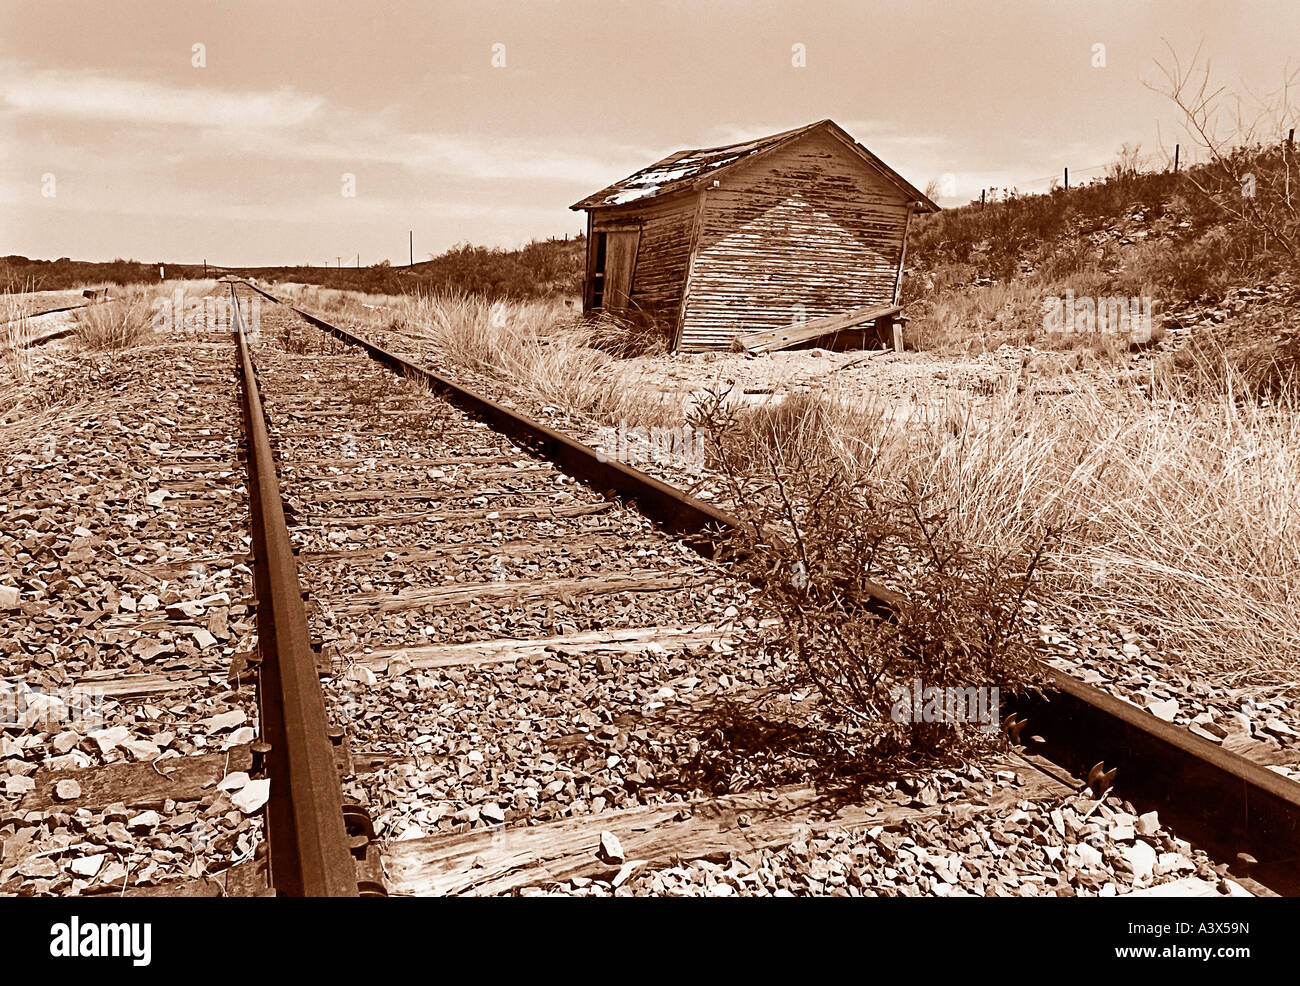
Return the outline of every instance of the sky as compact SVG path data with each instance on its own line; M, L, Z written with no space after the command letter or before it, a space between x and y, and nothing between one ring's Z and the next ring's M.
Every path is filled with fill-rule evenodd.
M880 3L873 0L636 0L493 0L347 3L328 0L38 0L0 0L0 255L261 265L406 263L411 229L417 262L464 242L505 247L581 230L585 220L567 206L675 150L735 142L830 117L919 188L939 179L941 206L969 202L986 186L1041 191L1068 165L1072 183L1100 174L1125 142L1152 154L1180 139L1177 113L1169 99L1151 90L1171 49L1189 62L1199 46L1217 84L1242 94L1275 92L1300 63L1300 4L1293 0L962 0Z

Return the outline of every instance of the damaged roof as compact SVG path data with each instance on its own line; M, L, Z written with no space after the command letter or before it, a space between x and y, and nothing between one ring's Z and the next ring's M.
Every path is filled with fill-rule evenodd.
M921 212L939 211L939 207L860 144L831 120L827 119L797 128L750 141L711 148L681 150L587 197L571 206L572 210L590 210L622 206L659 198L684 189L693 188L711 179L718 174L816 130L825 129L842 140L912 199L919 203Z

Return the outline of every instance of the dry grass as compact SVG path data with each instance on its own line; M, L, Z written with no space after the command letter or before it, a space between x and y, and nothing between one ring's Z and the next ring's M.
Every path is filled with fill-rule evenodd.
M1134 392L1083 390L1067 396L1008 391L982 412L950 405L928 410L902 427L892 424L881 406L830 391L804 398L784 409L756 411L742 416L741 455L754 455L743 443L765 443L791 460L797 451L839 458L885 496L920 490L947 517L955 535L970 547L994 554L1007 544L1029 541L1046 526L1062 530L1061 540L1044 561L1053 596L1078 614L1103 615L1150 635L1161 646L1192 661L1211 659L1216 675L1292 686L1300 666L1300 601L1292 584L1300 570L1300 491L1292 481L1300 468L1300 397L1292 390L1265 406L1246 399L1231 384L1218 400L1205 399L1203 391L1164 391L1154 402Z
M151 285L131 285L111 288L111 300L86 306L76 312L76 337L81 350L112 352L163 340L158 335L164 331L175 334L198 333L199 327L187 323L187 306L200 304L204 296L221 294L222 290L215 280L172 281ZM177 292L181 294L177 307Z
M0 307L0 317L4 322L3 335L0 339L0 347L3 351L5 369L9 379L17 381L28 381L31 375L31 356L29 347L33 333L30 321L21 304L10 296L6 296Z
M921 350L968 355L996 350L1002 345L1033 346L1040 349L1079 352L1082 361L1113 364L1126 358L1129 351L1129 337L1109 332L1086 333L1049 331L1044 327L1045 299L1064 298L1069 290L1077 297L1159 298L1153 286L1139 279L1117 286L1115 278L1095 268L1082 268L1072 275L1056 277L1044 274L976 287L930 281L935 287L909 308L913 320L907 330L908 346ZM1157 341L1164 336L1156 304L1152 335Z
M119 295L111 300L87 306L76 313L75 333L80 349L94 351L113 351L131 348L142 343L150 331L153 312L151 304L156 292L132 286L120 290Z
M358 296L343 292L298 288L283 292L305 309L343 318L350 324L397 333L437 354L439 362L496 378L525 396L604 425L625 421L643 425L682 424L682 411L675 403L648 389L626 387L619 370L619 359L633 351L637 337L622 326L582 319L563 299L494 302L478 295L450 294L411 296Z

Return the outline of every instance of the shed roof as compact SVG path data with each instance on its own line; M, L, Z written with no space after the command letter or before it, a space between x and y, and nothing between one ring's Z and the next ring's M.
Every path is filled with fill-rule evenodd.
M696 187L724 171L729 170L817 130L825 130L843 141L869 165L878 170L910 198L920 204L918 212L938 212L939 207L831 120L827 119L797 128L750 141L710 148L681 150L571 205L572 210L591 210L629 205L660 198L681 190Z

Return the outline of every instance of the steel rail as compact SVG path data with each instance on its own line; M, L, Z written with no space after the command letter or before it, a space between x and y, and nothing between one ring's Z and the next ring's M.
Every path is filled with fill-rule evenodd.
M327 732L328 720L286 519L265 414L233 283L231 293L245 427L258 642L261 659L257 682L262 742L271 745L264 759L271 783L267 814L270 882L277 895L300 897L357 897L357 877L344 820L342 788L334 752Z
M1225 859L1243 851L1258 860L1255 879L1280 891L1300 893L1300 784L1040 662L1045 689L1010 697L1007 707L1028 719L1027 732L1044 738L1040 749L1052 760L1086 777L1089 765L1101 760L1118 769L1116 791L1144 810L1159 809L1163 821ZM624 464L611 461L592 448L446 378L428 367L420 366L249 284L250 288L344 342L361 349L399 374L424 380L448 400L522 446L532 448L571 475L599 491L634 501L640 510L670 533L681 535L701 553L712 555L715 536L743 527L738 518ZM905 597L882 586L871 587L880 611L894 610Z

